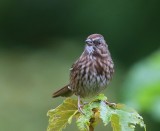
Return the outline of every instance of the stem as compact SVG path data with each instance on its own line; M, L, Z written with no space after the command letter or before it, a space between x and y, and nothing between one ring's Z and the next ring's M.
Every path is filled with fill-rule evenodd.
M89 131L94 131L94 128L92 124L94 123L95 119L96 118L91 118L90 121Z
M91 124L89 127L89 131L94 131L94 128Z

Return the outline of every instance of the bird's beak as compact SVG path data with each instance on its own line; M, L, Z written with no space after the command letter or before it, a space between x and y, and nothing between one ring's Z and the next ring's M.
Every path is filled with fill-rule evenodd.
M92 40L90 39L86 39L85 41L88 46L91 46L92 44Z

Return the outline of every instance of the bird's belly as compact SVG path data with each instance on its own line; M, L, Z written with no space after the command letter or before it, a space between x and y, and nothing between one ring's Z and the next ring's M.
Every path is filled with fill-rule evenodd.
M83 79L81 84L78 86L81 86L77 89L79 89L78 91L78 95L79 95L84 98L85 97L91 97L97 95L101 91L107 86L108 82L105 76L101 75L98 76L96 75L97 76L91 75L89 76L88 77Z

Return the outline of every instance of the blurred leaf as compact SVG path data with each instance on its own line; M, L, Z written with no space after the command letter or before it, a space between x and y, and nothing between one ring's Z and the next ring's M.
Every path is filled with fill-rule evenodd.
M129 73L126 78L126 81L125 81L123 93L124 99L129 106L129 104L131 105L142 111L145 111L151 114L152 117L156 116L156 119L159 119L160 122L160 116L154 115L156 111L156 114L160 114L160 111L158 107L157 107L153 109L157 104L157 100L159 104L160 102L160 60L160 51L157 51L149 57L147 59L143 60L132 67Z
M89 103L83 106L83 114L79 113L77 110L77 101L69 98L65 100L62 104L55 109L51 110L48 112L48 116L50 116L48 130L46 131L60 131L65 128L67 123L71 123L72 118L74 117L78 120L76 122L78 127L80 131L87 131L91 128L90 127L94 128L99 122L101 118L105 126L110 122L114 131L134 131L135 127L137 124L145 128L145 123L144 125L143 119L137 112L121 104L117 104L114 108L109 106L106 101L107 98L102 94L101 94L96 97L98 99L95 99Z
M69 98L67 99L59 106L55 109L49 110L47 114L47 116L51 117L49 119L49 124L47 130L48 131L60 131L64 128L65 128L67 123L69 123L70 124L74 115L76 114L78 110L77 109L77 101L75 100L73 100Z

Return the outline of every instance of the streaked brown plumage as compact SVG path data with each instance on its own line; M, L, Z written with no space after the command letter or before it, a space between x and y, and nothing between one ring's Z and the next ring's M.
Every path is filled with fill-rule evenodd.
M97 94L107 86L111 79L114 72L114 66L110 53L108 49L108 46L105 41L102 35L98 34L93 34L89 36L88 36L86 40L86 45L84 50L80 57L72 66L70 70L70 83L64 87L54 93L53 92L53 97L63 96L66 97L70 96L74 94L78 96L78 106L81 112L80 102L80 98L91 97L96 95Z

